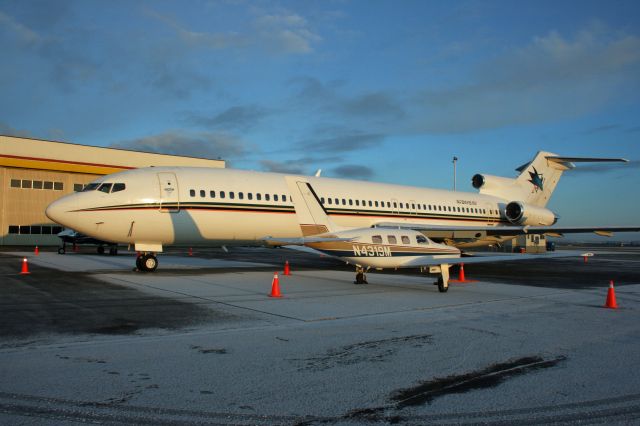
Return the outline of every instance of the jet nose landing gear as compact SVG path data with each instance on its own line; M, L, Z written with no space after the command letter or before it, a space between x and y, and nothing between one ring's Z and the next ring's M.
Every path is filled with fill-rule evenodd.
M156 256L152 253L144 253L138 255L136 261L136 269L133 271L152 272L157 269L158 263Z

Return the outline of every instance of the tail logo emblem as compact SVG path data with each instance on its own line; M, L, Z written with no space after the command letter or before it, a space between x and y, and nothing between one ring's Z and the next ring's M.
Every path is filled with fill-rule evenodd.
M544 184L544 180L543 175L539 174L534 166L533 168L533 172L529 171L530 178L529 181L534 187L534 191L538 193L538 190L544 190L543 186Z

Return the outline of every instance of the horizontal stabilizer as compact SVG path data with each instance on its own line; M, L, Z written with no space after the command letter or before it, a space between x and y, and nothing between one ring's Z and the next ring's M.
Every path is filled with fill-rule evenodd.
M570 157L550 156L545 157L550 161L558 163L567 162L628 162L629 160L622 158L604 158L582 157Z
M575 167L570 163L589 162L621 162L625 163L630 161L624 158L613 158L591 157L574 157L551 155L544 156L548 161L553 163L560 164L570 169ZM524 171L532 162L528 162L515 169L520 173Z

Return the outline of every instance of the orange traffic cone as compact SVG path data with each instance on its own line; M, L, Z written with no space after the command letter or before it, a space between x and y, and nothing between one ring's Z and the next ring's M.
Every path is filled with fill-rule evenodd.
M614 287L613 280L610 280L605 306L604 307L613 309L617 309L618 307L616 300L615 291Z
M188 255L191 256L193 256L193 252L191 246L188 251Z
M285 262L284 271L284 275L287 276L291 275L290 272L290 266L288 260Z
M37 256L39 255L39 247L37 246L35 246L34 254Z
M279 280L277 272L275 272L274 275L272 282L272 287L271 292L268 297L280 298L282 297L279 286Z
M459 276L457 280L453 279L449 281L452 282L456 282L465 283L474 282L477 280L467 280L465 276L464 267L464 263L461 263L460 265L459 272Z
M22 268L20 274L30 274L29 270L28 269L28 262L26 256L24 259L23 257Z

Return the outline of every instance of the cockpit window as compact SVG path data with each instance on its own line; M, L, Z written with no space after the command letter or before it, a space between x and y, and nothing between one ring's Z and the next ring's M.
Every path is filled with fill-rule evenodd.
M121 191L125 190L126 186L124 183L114 183L112 188L111 191L112 193Z
M104 183L97 189L100 191L105 193L109 193L111 189L112 185L112 183Z
M417 235L416 238L418 244L428 244L428 241L426 237L422 235Z
M86 185L82 191L83 192L91 191L96 190L100 183L88 183L90 184Z

